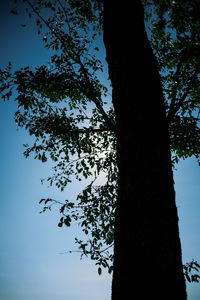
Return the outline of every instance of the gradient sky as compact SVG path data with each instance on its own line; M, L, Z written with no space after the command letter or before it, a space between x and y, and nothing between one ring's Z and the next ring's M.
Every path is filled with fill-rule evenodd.
M56 227L60 216L58 211L54 210L50 213L39 214L40 208L38 202L41 198L50 197L61 200L74 196L81 187L74 183L65 192L61 193L54 188L48 188L45 184L41 186L40 179L48 176L51 171L51 163L44 164L31 158L27 159L23 158L23 143L31 142L31 139L25 131L21 130L17 131L13 116L16 109L16 103L12 101L6 103L0 102L0 165L1 169L0 176L0 218L1 222L0 231L0 300L61 300L65 299L72 300L110 300L111 278L105 270L102 276L98 276L97 269L92 261L85 259L81 260L78 253L60 255L63 251L75 249L74 238L80 234L79 229L75 226L69 229ZM200 223L200 183L200 169L193 158L180 163L174 173L177 202L180 220L180 230L183 252L183 262L194 259L200 262L200 237L199 233ZM0 67L4 67L10 59L16 67L27 65L33 66L47 63L49 55L42 45L33 26L23 28L19 25L25 22L23 17L16 17L9 14L9 10L13 8L12 1L0 0ZM200 284L188 284L188 300L200 300Z

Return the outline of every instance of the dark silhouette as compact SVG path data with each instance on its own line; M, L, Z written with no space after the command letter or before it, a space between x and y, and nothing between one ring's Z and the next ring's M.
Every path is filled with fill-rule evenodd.
M70 181L72 175L78 180L91 179L90 184L84 188L75 201L67 200L63 202L49 198L39 200L44 206L43 211L50 210L53 204L59 204L61 216L58 226L70 226L73 220L80 222L83 231L87 237L87 241L76 239L80 252L96 261L100 275L104 266L111 273L114 267L112 290L112 300L127 299L186 300L185 276L188 281L198 281L200 277L196 274L189 276L191 269L198 271L199 265L196 261L182 265L181 249L172 169L172 165L180 159L194 155L198 160L200 155L200 141L199 118L197 111L199 107L199 72L200 30L198 1L153 1L154 15L157 19L151 18L151 47L144 26L143 2L147 13L149 0L122 1L100 0L38 1L23 0L24 8L30 17L34 15L39 35L43 33L43 25L48 32L43 35L44 46L53 51L48 67L44 65L37 68L25 67L13 72L11 62L4 70L0 70L0 90L3 101L12 97L12 89L16 86L18 109L15 114L15 121L21 127L25 127L35 138L35 143L31 146L27 145L24 153L27 158L33 152L36 158L45 163L49 158L55 163L53 175L46 178L50 185L54 184L63 191ZM98 76L103 67L101 60L96 55L99 50L96 44L97 33L103 30L110 79L113 87L112 103L109 108L104 105L104 96L108 95L106 86L102 84ZM106 176L105 183L96 185L96 180L102 171ZM17 5L10 13L19 14ZM109 252L114 243L114 264L113 254ZM171 152L175 153L171 160Z
M112 300L131 299L173 299L186 300L186 292L181 259L181 249L178 228L178 222L170 154L169 138L160 78L144 26L143 8L140 1L131 2L127 1L122 6L120 2L104 1L104 40L106 48L109 73L113 87L113 100L116 116L117 140L117 159L119 171L119 182L116 217L115 222L114 268L112 290Z

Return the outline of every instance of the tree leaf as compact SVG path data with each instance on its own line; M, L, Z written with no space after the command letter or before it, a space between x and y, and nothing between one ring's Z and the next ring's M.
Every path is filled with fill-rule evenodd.
M191 282L190 275L189 277L188 273L185 273L186 279L189 281L187 282Z
M10 13L14 15L18 15L18 12L16 7L12 9L11 8Z
M68 227L70 227L71 223L71 219L70 216L67 216L64 221L64 224Z
M101 267L98 267L98 274L101 275L102 273L102 271Z

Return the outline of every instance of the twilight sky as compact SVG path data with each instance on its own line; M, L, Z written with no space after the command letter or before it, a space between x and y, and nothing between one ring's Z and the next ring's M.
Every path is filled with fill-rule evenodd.
M65 251L76 249L73 238L81 234L76 226L69 229L57 227L60 213L55 209L50 213L38 214L41 208L38 203L41 198L50 197L61 200L74 196L81 187L74 183L62 194L54 188L48 188L45 184L41 186L40 179L48 176L51 171L51 164L38 162L32 158L25 159L23 155L23 144L31 142L31 139L25 131L17 130L13 117L17 104L13 101L5 103L0 99L0 164L1 168L0 179L0 300L61 300L65 299L72 300L110 300L111 277L104 270L102 276L97 275L97 269L91 261L86 259L80 260L79 254L58 254ZM200 237L199 233L200 223L200 183L200 169L193 158L180 163L174 173L176 193L180 222L180 230L183 252L183 262L194 259L200 262ZM28 65L34 66L44 64L48 62L49 53L43 46L32 24L23 29L20 24L26 23L25 16L17 17L9 14L9 10L13 7L12 1L0 0L0 67L4 67L10 59L16 68L21 66ZM188 284L188 300L200 300L200 284Z

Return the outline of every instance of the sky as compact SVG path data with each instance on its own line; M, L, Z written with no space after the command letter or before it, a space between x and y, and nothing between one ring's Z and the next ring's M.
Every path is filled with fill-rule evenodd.
M80 235L80 229L75 226L71 228L58 228L59 214L56 209L49 213L39 214L41 208L38 203L41 198L50 197L63 201L69 196L73 198L76 194L77 190L82 188L74 182L65 192L61 193L55 188L50 188L46 185L41 185L40 179L47 177L51 171L51 163L42 163L31 158L26 159L23 155L23 144L30 143L31 139L24 130L17 130L13 115L16 109L16 103L12 100L5 103L1 99L0 102L0 193L0 300L61 300L65 299L74 300L109 300L111 296L111 277L105 270L100 277L97 273L97 268L91 260L84 258L81 261L78 253L67 254L59 254L66 251L76 249L73 238ZM183 256L183 263L194 259L200 262L200 236L199 232L200 224L200 183L200 169L195 160L192 158L185 161L180 162L174 174L177 204L179 216L179 222ZM0 0L0 67L4 67L10 59L16 68L27 65L37 66L48 62L49 53L43 46L34 28L30 23L25 29L19 25L25 23L22 17L17 17L9 14L9 10L13 8L12 1ZM188 300L200 300L200 284L188 284Z

